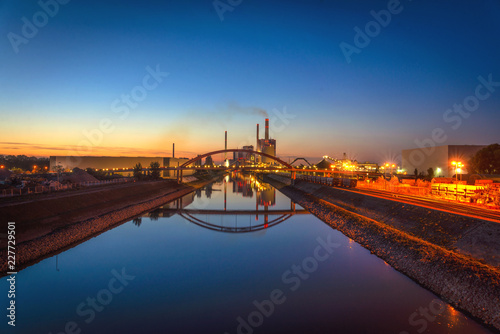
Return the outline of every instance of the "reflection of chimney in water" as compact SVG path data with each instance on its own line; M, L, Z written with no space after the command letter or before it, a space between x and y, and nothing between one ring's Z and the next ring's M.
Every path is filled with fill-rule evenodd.
M258 218L258 196L256 196L256 212L255 219L256 221L260 220Z
M265 121L265 140L269 140L269 119L266 118Z
M256 144L256 149L254 150L258 151L260 150L259 147L259 124L257 124L257 128L256 139L257 139Z

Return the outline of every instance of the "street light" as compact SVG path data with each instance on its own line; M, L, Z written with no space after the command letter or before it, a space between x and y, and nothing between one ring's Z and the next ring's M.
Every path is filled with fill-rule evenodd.
M458 172L461 172L461 167L465 167L464 166L461 161L452 161L451 165L455 167L456 183L456 199L458 202Z
M464 163L463 165L462 162L458 161L453 161L452 160L451 165L455 167L456 181L458 181L458 174L456 173L461 172L461 168L464 167Z

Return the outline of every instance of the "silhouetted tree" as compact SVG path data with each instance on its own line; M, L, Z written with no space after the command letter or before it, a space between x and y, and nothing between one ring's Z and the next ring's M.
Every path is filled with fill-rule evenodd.
M415 180L417 180L418 176L418 170L416 167L414 171Z
M141 180L143 178L142 169L142 165L139 161L133 168L133 173L134 177L138 180Z
M152 221L156 221L158 220L160 215L160 211L158 210L154 210L149 213L149 217Z
M142 223L142 219L141 217L137 217L133 219L134 226L135 224L137 227L141 227L140 226Z
M469 173L486 174L500 174L500 144L492 144L480 150L471 158L469 162L469 166L466 166L469 172Z
M151 162L149 168L150 166L151 172L151 178L155 180L161 179L160 178L160 166L159 162Z
M93 176L97 179L99 180L103 180L106 179L106 172L101 170L102 171L96 171L95 169L88 167L87 169L86 167L86 172Z
M435 175L433 168L431 167L427 169L427 175L430 181L433 177L434 179L434 173Z

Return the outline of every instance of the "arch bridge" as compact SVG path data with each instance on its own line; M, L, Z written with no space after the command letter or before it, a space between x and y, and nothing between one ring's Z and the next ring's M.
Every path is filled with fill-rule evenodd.
M214 155L223 153L238 152L243 153L254 154L271 159L277 162L282 165L287 169L291 171L291 175L292 183L295 178L295 170L292 165L274 156L261 152L251 150L243 149L224 149L206 153L198 156L187 161L178 167L176 168L177 172L177 180L180 184L182 181L182 173L184 169L188 169L190 165L201 159ZM230 167L223 167L224 170L237 169L241 167L228 166ZM258 169L276 169L271 167L262 167ZM202 167L196 169L202 169Z

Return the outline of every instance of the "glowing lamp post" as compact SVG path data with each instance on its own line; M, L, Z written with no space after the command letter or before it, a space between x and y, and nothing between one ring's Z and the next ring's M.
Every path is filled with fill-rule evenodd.
M451 164L455 168L456 184L456 199L458 202L458 172L461 172L461 168L465 166L461 163L463 162L456 161L452 161Z
M451 164L453 167L454 165L456 177L456 181L458 181L458 173L461 172L461 168L465 166L461 163L463 162L456 161L452 161Z

